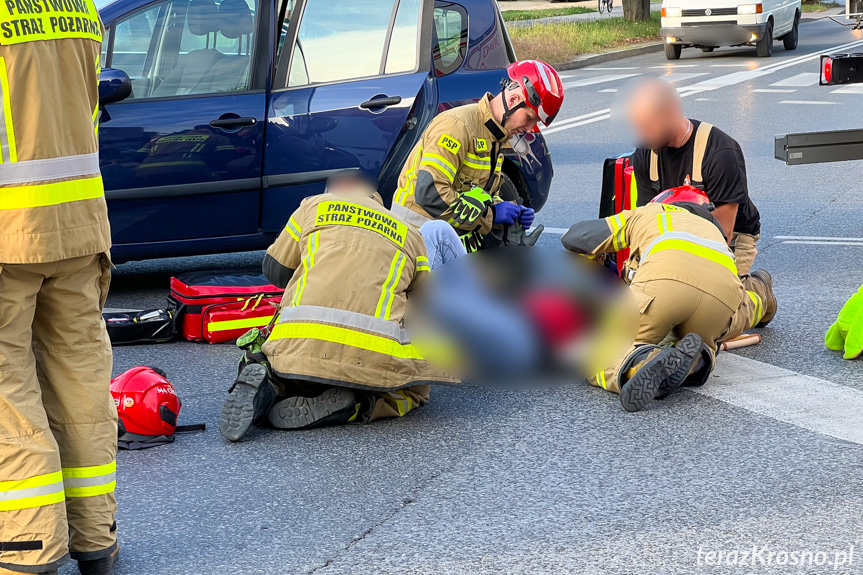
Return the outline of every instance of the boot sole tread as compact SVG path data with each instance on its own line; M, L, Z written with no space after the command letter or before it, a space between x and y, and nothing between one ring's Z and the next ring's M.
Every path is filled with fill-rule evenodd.
M331 388L324 391L321 395L314 397L290 397L276 404L271 410L269 416L270 423L276 428L285 429L297 429L307 427L336 412L353 405L355 401L353 394L339 388Z
M236 385L224 403L220 412L219 425L222 436L230 441L235 442L241 440L251 427L254 417L254 399L261 385L265 380L267 376L266 368L262 365L256 364L249 364L238 377Z

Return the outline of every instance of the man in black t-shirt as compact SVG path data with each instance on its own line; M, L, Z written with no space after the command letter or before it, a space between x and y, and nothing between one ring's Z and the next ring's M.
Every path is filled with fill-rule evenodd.
M685 117L681 98L675 88L659 78L642 79L630 101L628 111L629 119L642 146L632 156L637 192L637 206L645 205L662 190L689 184L704 190L716 208L713 214L720 223L734 253L739 274L746 275L751 268L757 252L756 243L760 235L760 214L749 197L745 162L740 146L735 140L717 128Z

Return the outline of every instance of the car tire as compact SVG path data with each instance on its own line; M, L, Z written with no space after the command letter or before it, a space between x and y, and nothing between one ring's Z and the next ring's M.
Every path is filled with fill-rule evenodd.
M774 40L773 35L773 23L771 19L768 22L766 31L762 39L757 42L756 46L757 56L763 58L772 56Z
M799 27L800 13L796 12L793 26L791 31L784 35L782 39L785 50L789 51L794 50L797 48L799 40Z
M670 44L666 43L664 47L665 56L667 60L677 60L680 58L682 50L682 46L678 44Z
M710 53L714 51L715 49L716 48L711 46L709 47L701 47L701 51L705 53Z

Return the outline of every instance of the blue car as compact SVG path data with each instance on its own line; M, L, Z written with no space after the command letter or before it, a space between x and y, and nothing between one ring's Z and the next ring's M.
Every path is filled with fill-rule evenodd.
M495 0L114 0L100 9L106 28L101 82L100 159L112 227L115 261L264 249L269 245L304 197L322 192L326 177L338 170L357 167L379 177L381 193L389 203L403 162L429 122L437 112L475 100L485 91L497 92L506 66L516 59ZM527 204L539 210L546 201L553 171L544 139L536 134L530 161L507 153L503 169Z

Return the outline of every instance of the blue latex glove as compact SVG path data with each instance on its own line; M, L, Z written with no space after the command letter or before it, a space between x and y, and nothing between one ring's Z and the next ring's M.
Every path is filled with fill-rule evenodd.
M522 227L527 230L531 227L535 219L535 212L533 209L523 206L519 206L520 210L520 216L519 220Z
M493 223L510 225L514 223L518 220L520 213L520 207L513 203L504 201L499 203L494 204L494 216Z

